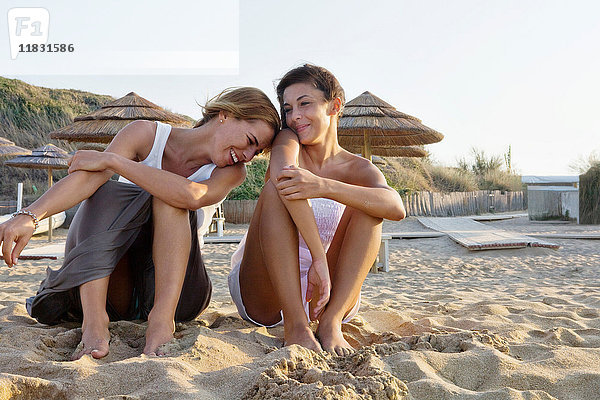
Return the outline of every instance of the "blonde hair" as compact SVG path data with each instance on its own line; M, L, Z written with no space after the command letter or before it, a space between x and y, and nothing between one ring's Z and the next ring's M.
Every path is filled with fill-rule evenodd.
M275 107L265 93L259 89L252 87L238 87L236 88L228 88L224 90L219 94L211 99L202 107L203 111L203 118L197 122L194 127L198 127L207 123L218 115L222 111L236 118L246 120L260 120L265 122L272 127L275 134L281 129L281 121L278 113Z

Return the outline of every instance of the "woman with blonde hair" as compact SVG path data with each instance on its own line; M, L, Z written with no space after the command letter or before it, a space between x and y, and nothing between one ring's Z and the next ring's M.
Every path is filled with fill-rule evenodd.
M46 325L67 321L82 321L82 339L72 358L77 359L88 353L98 359L109 353L109 321L121 319L148 319L144 354L161 354L160 346L172 339L176 321L191 320L207 307L211 293L211 284L202 262L196 227L196 210L219 202L245 179L245 164L269 145L281 126L278 113L266 95L258 89L245 87L226 90L205 104L201 121L192 129L176 128L160 122L136 121L129 124L118 133L104 152L78 151L70 161L69 174L31 205L16 213L13 218L0 226L3 259L10 266L17 264L19 255L31 237L39 220L69 208L83 201L69 230L63 266L57 271L49 271L36 296L27 300L27 308L30 315ZM121 176L118 182L109 179L115 172Z
M405 211L399 194L388 186L383 175L370 161L350 153L339 146L337 139L337 124L344 105L344 92L336 78L324 68L307 64L287 72L276 87L284 129L277 136L272 147L269 171L270 177L261 193L246 237L232 258L232 270L229 276L230 292L242 318L262 326L273 326L284 322L285 345L298 344L317 351L324 349L341 356L353 350L342 334L341 325L357 314L360 302L360 290L379 248L383 218L397 220L404 218ZM315 337L308 324L311 320L319 322Z

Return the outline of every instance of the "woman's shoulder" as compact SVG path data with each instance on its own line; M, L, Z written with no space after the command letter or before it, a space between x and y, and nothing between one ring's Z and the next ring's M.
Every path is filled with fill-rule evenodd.
M136 120L131 122L119 131L119 135L128 137L134 139L146 139L149 137L153 138L155 133L157 129L157 122L153 121L145 120Z
M368 186L381 184L381 180L385 181L382 172L370 161L358 155L345 151L344 150L343 160L340 164L340 170L344 172L347 176L349 181L351 181L355 184Z
M110 147L122 147L131 149L135 154L135 158L144 159L151 150L154 140L157 124L153 121L141 120L137 120L131 122L119 131L111 143Z
M365 168L370 169L371 167L376 168L370 161L361 156L352 153L344 149L342 153L340 154L341 162L345 167L350 167L363 169Z
M295 132L288 128L284 128L275 136L273 144L277 144L293 142L299 143L298 137Z

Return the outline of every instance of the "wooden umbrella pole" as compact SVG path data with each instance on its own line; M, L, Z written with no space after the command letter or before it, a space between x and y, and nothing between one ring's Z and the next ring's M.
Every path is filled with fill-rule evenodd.
M53 229L52 216L49 216L48 219L49 228L48 233L48 242L52 242L52 231ZM52 187L53 181L52 172L52 168L48 168L48 190Z
M363 132L363 139L364 143L363 148L363 157L369 160L370 161L372 161L372 153L370 140L370 136L365 129Z

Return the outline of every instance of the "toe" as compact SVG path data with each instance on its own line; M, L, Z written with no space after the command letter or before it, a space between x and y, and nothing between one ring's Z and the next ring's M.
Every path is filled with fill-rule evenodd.
M103 350L95 349L90 352L93 358L98 359L105 357L108 353L108 350Z

